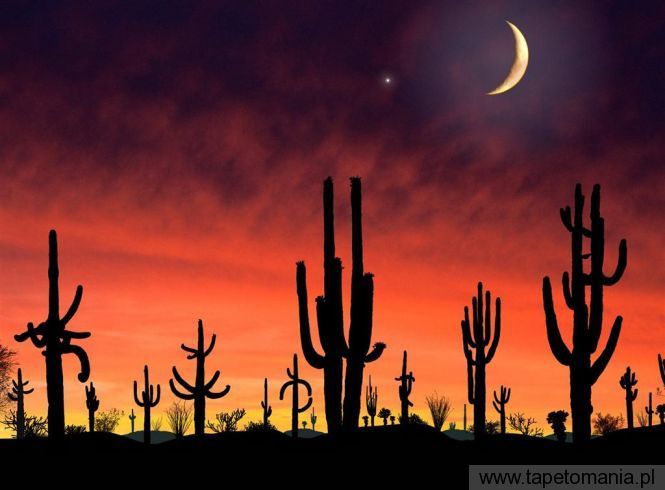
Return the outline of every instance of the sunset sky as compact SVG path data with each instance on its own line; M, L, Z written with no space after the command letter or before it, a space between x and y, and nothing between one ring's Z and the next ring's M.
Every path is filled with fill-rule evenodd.
M282 430L290 427L290 402L277 399L294 351L300 354L295 281L295 261L306 260L310 300L322 292L322 180L329 175L335 180L337 251L345 266L344 301L348 316L351 256L348 176L363 178L365 269L375 274L374 340L388 343L383 357L365 369L379 389L378 407L399 408L396 380L405 348L416 379L412 396L416 412L428 417L424 398L435 391L451 397L459 427L466 398L466 369L459 323L480 279L503 303L503 330L496 357L488 367L488 394L502 384L513 387L508 412L523 411L544 424L548 410L569 409L568 370L554 359L547 344L541 295L542 276L552 276L558 319L570 346L571 316L563 302L559 277L570 268L570 236L559 220L559 207L572 204L575 183L581 182L588 196L594 183L602 184L602 212L606 220L606 268L614 270L619 239L628 240L628 268L621 282L605 291L603 346L615 314L625 320L616 353L594 389L594 410L626 413L619 378L629 364L639 379L636 410L642 412L648 393L660 385L655 355L665 352L665 8L662 2L497 1L487 2L404 1L158 2L27 2L7 0L0 5L0 341L16 351L25 376L37 390L25 400L29 414L46 414L44 361L37 348L13 339L29 321L42 322L47 314L48 229L59 233L62 310L69 306L77 283L84 286L83 301L70 329L92 331L92 338L79 342L89 353L102 410L134 408L131 385L147 362L164 395L157 416L175 399L168 389L171 365L192 380L195 368L178 346L195 342L197 318L219 338L207 371L222 370L221 385L231 384L230 395L208 403L208 416L243 406L249 413L243 422L259 419L263 377L269 377L273 421ZM519 27L528 41L531 59L524 79L506 95L486 96L506 76L513 58L513 39L505 19ZM85 423L84 389L76 378L76 357L65 359L67 423ZM321 373L301 359L301 373L313 386L318 429L325 429ZM498 419L488 400L487 417ZM118 432L130 430L125 416Z

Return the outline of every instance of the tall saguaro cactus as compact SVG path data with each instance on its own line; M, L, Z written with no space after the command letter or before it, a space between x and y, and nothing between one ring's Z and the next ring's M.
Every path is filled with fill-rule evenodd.
M500 396L497 396L496 390L494 390L493 395L494 399L492 403L495 409L500 415L500 426L501 434L506 434L506 414L505 405L509 402L511 394L511 388L507 388L501 385L500 390Z
M230 390L229 384L220 392L213 392L212 389L221 374L219 370L215 371L210 380L206 382L205 377L205 359L212 351L215 345L216 339L216 334L212 335L211 342L207 348L204 347L204 333L202 320L198 320L198 339L196 348L189 347L184 344L181 345L181 349L190 354L186 358L190 360L196 359L196 372L194 385L189 384L178 372L175 366L172 367L172 372L175 379L188 393L183 393L176 386L173 379L168 380L172 392L179 398L186 400L194 400L194 417L195 435L202 436L205 431L205 412L206 398L214 399L218 399L227 395Z
M296 264L296 279L299 310L300 335L303 352L308 363L313 367L324 371L324 393L326 418L329 432L336 432L342 428L342 384L343 358L347 359L344 400L344 428L356 428L358 424L364 364L379 359L386 345L378 342L370 352L373 306L373 275L364 272L362 237L361 187L359 178L351 178L352 232L352 260L351 315L348 346L344 334L344 327L342 295L342 262L335 254L333 180L329 177L323 183L324 247L324 295L316 298L316 312L320 342L324 353L320 355L313 346L309 318L305 263L301 261Z
M34 388L26 389L25 388L29 383L29 381L23 381L21 368L18 368L17 373L17 379L12 381L12 391L7 394L8 398L12 401L16 402L17 406L16 411L16 435L17 439L23 439L25 436L25 414L24 399L25 395L31 394L34 390Z
M86 407L88 410L89 428L89 432L92 433L95 431L95 412L98 410L100 403L96 395L96 390L93 383L91 381L89 387L85 385L86 403Z
M660 375L663 383L665 386L665 361L659 353L658 356L658 362Z
M263 423L264 429L268 430L269 424L269 418L272 414L272 408L269 404L268 399L268 380L266 377L264 380L264 400L260 403L263 410Z
M133 407L128 417L130 419L131 429L131 433L134 433L135 431L135 424L136 416L134 413Z
M633 414L633 402L636 398L638 393L638 389L633 389L631 388L637 384L636 376L634 372L631 373L630 367L627 367L625 373L621 377L619 381L621 388L625 391L627 422L628 428L631 429L634 427Z
M49 266L48 270L49 286L49 309L47 319L35 328L32 322L28 323L26 331L15 336L16 342L23 342L30 339L35 347L44 349L43 354L45 358L48 408L48 437L53 440L60 440L64 438L65 419L64 404L64 387L62 361L62 354L73 354L77 356L81 366L78 378L80 382L85 383L88 379L90 372L90 366L88 356L82 347L72 344L73 340L88 338L91 334L87 332L74 332L66 329L67 325L76 313L82 300L83 289L82 285L77 286L73 302L64 316L60 317L59 300L59 278L57 236L55 229L49 232Z
M372 387L371 376L369 378L369 384L366 388L366 409L371 421L371 426L374 427L375 423L375 418L377 409L378 395L378 387Z
M144 444L151 444L151 431L150 416L151 408L156 407L160 400L161 392L160 385L156 384L156 397L154 387L149 380L149 370L147 364L144 368L144 388L139 399L138 390L138 384L135 380L133 385L134 399L135 403L140 407L144 408Z
M414 405L409 399L415 379L411 371L407 372L407 351L403 350L403 358L401 376L395 378L395 380L400 382L398 389L399 397L401 404L401 411L400 424L404 425L408 425L409 421L409 407Z
M649 395L648 400L649 398L648 406L645 406L645 410L648 416L648 425L650 428L653 424L653 416L655 412L654 411L652 403L652 394L650 391Z
M307 410L312 405L312 389L310 383L299 377L297 353L293 355L293 372L291 372L290 368L287 368L287 374L290 379L281 386L279 398L283 400L287 388L292 387L292 437L297 438L298 436L298 414ZM303 385L306 389L308 400L303 407L299 407L299 385Z
M486 367L494 357L500 339L501 327L501 300L497 296L495 303L494 335L492 339L491 308L491 292L486 290L483 304L483 284L479 282L477 288L477 297L472 298L472 324L470 323L468 306L464 308L464 319L461 323L464 353L467 361L468 395L468 402L474 406L474 438L479 438L485 435L486 420L485 416L486 410ZM475 359L471 351L475 349Z
M615 285L621 278L627 265L627 247L625 238L620 241L617 265L614 273L608 277L603 271L605 241L604 220L600 213L600 185L595 185L592 191L590 217L591 227L587 228L583 221L584 197L579 183L575 189L574 216L568 206L560 210L563 225L571 235L571 248L572 264L571 275L564 271L562 279L565 303L573 312L573 347L571 351L562 339L556 316L549 277L543 278L543 299L548 341L555 358L570 370L570 391L573 433L573 440L577 442L589 441L591 434L592 388L609 363L618 342L622 324L622 316L617 316L611 329L605 348L592 364L591 357L597 350L603 323L603 287ZM590 254L583 250L583 243L585 238L590 240ZM586 303L586 287L590 287L590 303ZM590 261L589 272L585 272L585 261Z

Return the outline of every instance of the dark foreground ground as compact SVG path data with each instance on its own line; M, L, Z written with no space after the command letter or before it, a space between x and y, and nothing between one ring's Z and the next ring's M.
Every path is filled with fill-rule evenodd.
M295 440L281 433L243 432L207 435L201 440L190 437L147 447L126 437L106 433L88 434L68 438L63 445L54 446L43 440L22 441L0 440L0 458L6 469L12 468L38 472L51 465L60 471L51 472L50 478L62 477L70 481L86 474L112 479L131 474L132 487L141 482L172 484L181 477L190 484L194 480L220 482L230 478L237 482L270 481L311 489L313 483L349 482L354 484L365 482L425 481L434 477L440 483L432 486L440 488L464 488L469 464L665 464L665 425L618 431L581 446L539 438L529 438L517 435L493 436L481 441L461 441L452 439L428 426L391 426L362 429L355 433Z

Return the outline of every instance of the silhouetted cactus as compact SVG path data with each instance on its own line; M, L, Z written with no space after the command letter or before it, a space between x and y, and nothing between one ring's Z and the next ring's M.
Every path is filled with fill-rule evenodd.
M17 373L17 379L12 381L12 391L7 394L8 398L12 401L16 402L17 406L16 411L16 435L17 439L23 439L25 436L25 410L24 399L25 395L31 394L34 390L34 388L26 389L25 388L29 383L29 381L23 381L21 368L18 368Z
M654 412L652 404L652 394L650 391L649 395L649 399L648 406L645 406L645 410L648 416L648 425L650 428L653 424L653 416Z
M300 378L298 370L298 363L297 354L294 354L293 359L293 372L291 372L290 368L287 368L287 374L290 379L281 387L279 396L280 400L283 400L287 388L292 387L292 437L297 438L298 436L298 414L307 410L312 405L312 391L311 386L307 381ZM306 389L308 400L303 407L299 407L299 385L303 385Z
M48 438L55 440L60 440L64 438L65 423L62 354L73 354L78 357L81 367L78 377L80 382L85 383L89 377L90 371L89 359L85 351L80 346L72 345L72 340L89 338L90 332L73 332L65 328L78 310L82 298L83 290L81 285L77 286L76 292L72 303L65 315L61 317L59 307L59 279L57 237L55 230L51 230L49 234L49 266L48 270L49 286L49 309L47 319L35 328L32 322L28 323L26 332L14 336L17 342L23 342L29 338L35 347L42 349L45 358L48 407Z
M656 411L659 416L660 421L660 425L665 424L665 404L661 404L656 407Z
M342 406L341 402L343 358L347 358L344 401L344 426L351 429L358 426L364 364L380 358L386 344L376 343L370 352L373 306L373 275L364 272L363 265L361 191L360 178L351 178L352 232L352 275L349 338L348 347L344 335L342 293L342 260L335 256L333 183L330 177L323 182L324 244L324 295L316 298L316 310L319 335L324 354L317 353L312 343L308 309L306 278L306 268L304 262L297 262L296 272L301 344L307 362L314 368L324 370L324 391L326 418L329 432L334 432L342 428Z
M131 433L134 433L135 431L135 422L136 416L134 413L134 411L132 407L131 412L128 417L130 419L131 429Z
M511 389L505 387L501 384L500 391L500 396L497 396L496 390L494 390L493 395L494 399L492 403L495 409L500 415L500 426L501 434L506 434L506 416L505 405L509 402L511 394Z
M149 380L149 370L147 364L144 368L144 387L139 400L138 391L138 386L137 381L134 381L133 388L135 403L140 407L144 408L144 444L151 444L151 429L150 416L151 408L154 408L160 402L161 391L159 383L156 386L156 397L154 391L154 387Z
M270 424L269 418L272 414L272 408L269 404L268 399L268 380L266 377L264 380L264 400L260 403L263 411L263 425L266 430L268 429Z
M474 407L474 438L479 438L485 435L486 388L485 384L486 372L486 365L490 363L494 356L500 339L501 327L501 300L497 297L495 301L495 315L494 336L492 340L491 309L491 295L489 290L485 292L485 308L483 308L483 289L482 282L479 282L477 288L477 296L472 299L473 320L471 325L469 318L469 309L465 305L464 312L465 317L461 323L464 353L467 361L468 395L468 400ZM473 348L476 354L474 359L472 352ZM485 350L488 345L490 350Z
M627 265L627 247L625 239L621 239L616 270L611 276L606 276L603 271L605 241L604 234L604 219L600 214L600 185L594 185L591 200L591 228L586 228L583 223L584 197L579 183L575 190L574 217L569 206L560 210L562 222L571 235L571 246L572 266L571 277L565 271L562 278L564 299L569 309L573 310L573 347L572 352L562 339L556 316L549 277L543 278L543 300L549 345L556 359L570 370L570 390L573 433L573 441L578 442L588 441L591 435L592 387L605 369L616 347L621 330L622 316L616 317L604 350L592 364L591 356L597 349L602 330L603 310L603 287L615 285L621 278ZM583 253L583 238L590 238L590 253ZM589 273L584 272L584 262L589 258L591 263ZM586 286L590 286L590 307L586 303Z
M631 429L634 427L633 418L633 402L636 398L638 393L638 389L632 389L638 382L635 377L635 373L631 373L630 367L627 367L624 375L620 378L619 383L621 388L625 390L627 421L628 428Z
M408 425L409 421L409 406L413 406L413 404L409 399L412 390L412 386L415 381L412 372L407 373L407 352L405 349L403 353L402 371L400 377L395 378L395 380L401 382L398 389L401 406L400 424Z
M566 430L565 423L568 416L568 412L562 410L550 412L547 417L547 421L551 426L554 433L556 437L559 442L566 442Z
M371 426L374 427L375 423L374 424L377 409L378 393L378 387L372 388L371 377L370 375L369 380L369 384L366 388L366 409L371 421Z
M463 430L466 431L467 431L467 405L465 402L463 412Z
M89 427L89 432L92 433L95 431L95 412L98 410L100 403L96 395L96 390L93 383L91 381L89 387L85 385L86 403L86 408L88 409Z
M659 370L662 381L665 386L665 359L664 361L660 354L658 354L658 358Z
M310 417L310 421L312 426L312 430L315 431L315 427L317 420L317 416L316 416L314 407L312 407L312 411Z
M175 366L172 367L172 372L175 379L188 393L182 393L176 386L173 379L169 379L169 385L172 392L179 398L185 400L194 400L194 421L195 435L200 437L204 435L206 421L205 412L206 398L214 399L218 399L227 395L230 390L229 384L220 392L213 392L212 389L221 374L217 369L210 380L206 382L205 377L205 359L212 351L215 345L216 339L216 334L212 335L211 342L207 348L204 347L204 333L202 320L198 319L198 339L196 348L189 347L181 343L181 349L190 354L187 357L188 360L196 359L196 368L195 381L194 385L190 385L178 372Z
M367 415L362 416L364 427L368 427L369 425L369 416Z

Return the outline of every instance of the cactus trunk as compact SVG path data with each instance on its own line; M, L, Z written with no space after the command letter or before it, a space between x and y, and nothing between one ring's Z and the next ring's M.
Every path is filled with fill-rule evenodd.
M502 385L500 388L500 394L499 396L495 390L493 393L494 398L493 405L495 409L500 415L500 426L501 434L506 434L506 414L505 405L509 402L511 394L511 389L507 388Z
M16 411L16 435L17 439L24 439L25 435L25 418L24 397L34 391L34 387L26 390L25 387L30 383L27 381L23 382L22 371L20 367L17 371L17 379L12 381L12 390L7 394L9 399L16 402L17 406Z
M409 425L409 407L414 405L409 399L415 379L412 372L407 373L407 353L406 349L403 353L403 358L401 376L394 379L400 382L398 390L399 397L401 404L401 411L400 424L405 425Z
M285 383L280 390L280 400L283 400L287 388L292 387L292 438L298 438L298 414L307 410L312 405L312 392L311 385L307 381L300 378L299 375L297 354L294 354L293 359L293 372L287 367L287 375L290 380ZM308 400L304 406L300 408L299 401L299 385L303 385L306 389Z
M159 384L156 385L156 397L154 391L154 386L150 384L149 377L149 370L147 364L144 368L144 388L141 394L141 398L139 398L137 381L134 381L134 400L137 405L144 408L144 443L149 445L151 442L151 408L155 407L159 403L161 394L161 389Z

